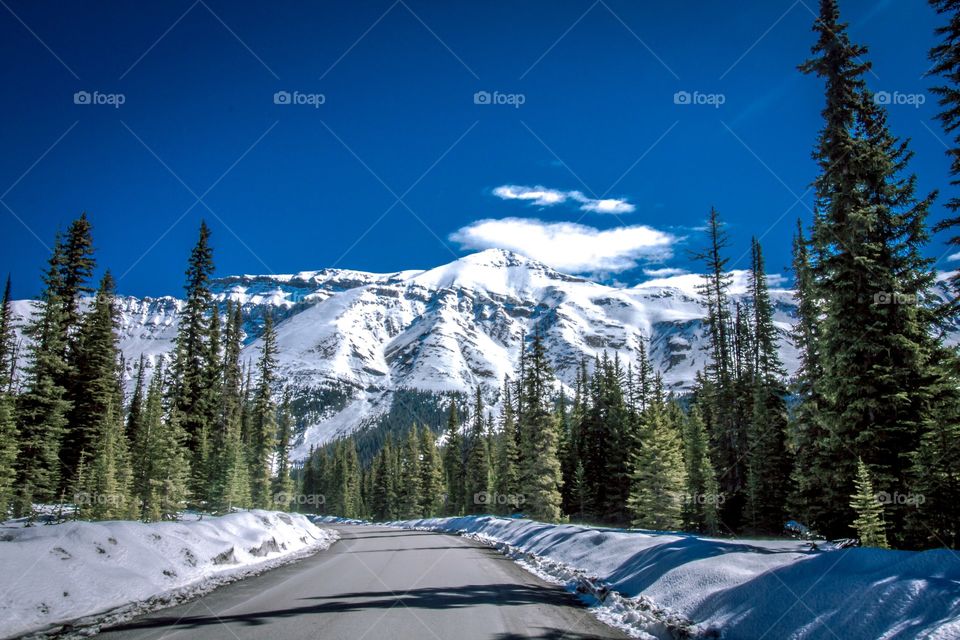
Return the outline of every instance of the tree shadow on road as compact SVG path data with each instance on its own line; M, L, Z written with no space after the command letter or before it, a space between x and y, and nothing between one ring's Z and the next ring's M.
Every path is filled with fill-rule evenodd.
M272 620L303 616L390 609L394 607L406 607L411 609L448 610L485 605L508 606L542 605L551 606L582 606L574 596L558 588L503 583L453 587L413 589L405 592L377 591L348 593L302 599L320 601L313 604L245 613L182 616L152 616L113 627L106 631L123 631L166 627L172 630L198 629L211 625L224 624L228 625L257 626L267 624ZM542 635L544 639L564 636ZM522 636L507 635L504 639Z

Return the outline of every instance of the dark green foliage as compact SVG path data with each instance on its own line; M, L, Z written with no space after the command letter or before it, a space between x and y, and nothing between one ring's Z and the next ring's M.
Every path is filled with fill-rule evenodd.
M465 508L467 513L488 513L492 511L491 498L489 491L490 485L490 458L483 413L484 407L480 386L476 388L469 438L466 443L465 496L466 501Z
M524 499L524 509L532 517L549 522L558 521L561 517L561 488L563 483L558 455L559 425L551 405L553 375L547 359L542 336L538 331L534 335L526 358L522 383L522 391L519 399L522 410L519 415L518 428L520 436L519 449L520 456L519 479L520 493Z
M275 334L270 316L268 314L261 342L261 353L258 365L259 380L253 403L253 428L249 451L249 466L251 482L251 497L253 506L260 508L268 508L270 504L271 462L274 451L277 428L276 407L272 397L272 390L275 380L276 356L277 347Z
M888 131L885 110L875 102L863 78L869 67L865 47L851 43L835 0L823 0L814 29L819 37L811 58L801 69L825 79L824 125L814 155L821 169L815 183L817 208L813 229L813 292L822 302L817 352L823 376L816 382L825 402L818 415L822 432L816 451L821 461L813 466L821 476L824 499L821 520L813 523L828 536L843 535L854 517L847 498L853 493L859 457L872 473L878 490L905 493L911 481L909 453L917 450L924 429L931 419L931 402L939 376L931 362L939 350L932 332L934 317L927 303L934 272L920 251L927 241L925 221L933 195L917 199L914 176L905 174L911 151ZM891 537L898 543L906 542L906 509L898 507L889 512Z
M63 432L67 424L66 415L70 407L62 383L67 370L65 359L66 341L62 331L64 324L64 306L61 298L63 249L58 237L44 280L45 287L41 297L39 313L26 330L33 340L28 359L26 391L17 397L17 422L20 434L16 471L14 510L16 517L31 514L33 502L51 502L57 498L60 476L59 448Z
M461 432L459 418L455 401L451 402L448 415L447 439L443 451L443 463L447 488L447 494L444 512L450 515L459 515L464 512L466 504L466 482L465 449L463 436Z

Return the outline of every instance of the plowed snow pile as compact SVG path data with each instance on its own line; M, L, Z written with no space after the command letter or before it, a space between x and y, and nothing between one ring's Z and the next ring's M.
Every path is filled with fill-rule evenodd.
M947 549L918 552L858 548L810 550L803 542L711 539L694 535L590 528L484 516L406 521L394 525L463 534L493 544L538 575L577 590L595 605L594 611L599 618L643 638L720 637L730 640L865 640L926 638L944 640L960 639L960 556Z
M338 537L335 532L318 528L302 515L255 510L191 521L146 524L131 521L79 522L28 527L8 526L0 527L0 637L11 637L108 612L122 617L175 602L229 581L329 547Z

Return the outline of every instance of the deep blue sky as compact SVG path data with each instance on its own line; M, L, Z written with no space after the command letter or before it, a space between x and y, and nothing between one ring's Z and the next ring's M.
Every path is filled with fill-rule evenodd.
M809 219L809 194L796 204L815 174L810 154L820 122L822 86L794 69L808 55L815 0L723 2L554 1L244 2L222 0L138 2L3 0L0 7L0 85L0 195L10 210L0 205L1 270L12 271L17 297L35 296L51 237L84 209L93 219L98 262L114 270L123 293L150 295L181 292L185 259L202 217L213 227L218 274L284 272L335 266L378 271L432 267L469 252L448 236L479 219L521 217L606 228L642 224L689 240L676 243L664 266L691 268L685 250L700 243L695 230L713 204L731 225L733 259L743 255L752 234L763 235L770 271L782 271L789 264L789 241L797 215ZM928 91L926 54L938 19L923 0L843 0L842 7L854 38L870 47L872 89L912 94ZM889 119L896 134L912 137L922 190L945 186L948 168L940 140L932 95L922 107L892 106ZM597 197L620 179L609 195L632 202L636 211L618 216L583 212L572 202L548 208L496 198L491 191L501 185L535 185ZM273 104L276 90L324 94L321 107ZM724 94L722 107L673 104L676 91ZM123 93L123 106L74 105L74 92ZM476 91L524 94L523 106L473 104ZM639 268L605 276L631 284L645 277ZM937 241L929 252L939 257L945 248Z

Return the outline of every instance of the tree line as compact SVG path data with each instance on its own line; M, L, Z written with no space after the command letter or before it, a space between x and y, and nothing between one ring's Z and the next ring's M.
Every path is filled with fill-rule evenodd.
M293 495L288 452L294 425L288 395L276 401L276 341L271 316L265 317L259 361L254 365L242 364L243 318L240 304L228 301L222 315L209 285L214 268L209 228L203 223L188 262L186 290L173 354L152 364L142 355L136 368L136 381L130 401L124 401L125 362L118 346L119 314L113 279L107 270L95 291L89 285L95 266L91 224L84 213L55 242L45 275L43 293L25 332L31 340L22 382L15 377L17 369L9 278L0 315L0 511L19 517L32 517L38 504L70 504L77 517L91 519L133 518L146 520L175 519L187 507L219 513L242 507L287 508Z
M960 521L960 365L956 349L944 344L945 329L958 315L956 275L946 304L936 295L934 262L922 254L931 237L927 217L937 193L918 195L909 146L889 130L885 109L864 80L870 68L866 47L851 41L836 0L821 0L812 57L799 68L825 81L823 124L813 153L820 171L814 182L813 222L807 229L798 220L793 249L798 321L791 337L800 354L800 371L788 379L777 347L782 338L775 324L760 242L752 240L749 295L743 302L731 302L727 233L717 211L710 210L704 251L697 254L705 269L699 291L707 307L708 363L689 398L666 398L642 351L637 355L640 371L624 370L615 354L582 364L571 400L554 389L538 332L526 350L514 383L503 386L499 422L483 417L480 390L468 426L458 428L454 406L443 448L444 502L400 496L415 489L407 468L417 464L412 444L385 447L376 464L358 476L352 514L408 518L420 504L418 515L474 513L479 511L522 512L546 520L573 518L654 528L734 533L780 533L790 517L831 538L857 535L865 545L910 547L957 546ZM943 39L930 53L934 72L946 82L933 90L940 98L942 124L958 145L949 150L954 187L960 185L960 0L931 0L935 9L949 20L936 34ZM349 441L315 453L309 464L324 468L350 447ZM937 224L933 232L960 229L960 215ZM471 499L486 490L495 494L493 504ZM960 199L952 198L946 208L960 212ZM947 241L960 246L960 235Z
M870 68L866 47L851 41L836 0L821 0L812 57L799 68L825 82L823 124L813 152L818 165L811 225L797 224L792 251L798 321L790 337L800 353L800 370L788 378L777 347L784 337L776 325L760 242L751 241L748 296L732 300L728 237L719 213L711 209L699 259L705 268L699 292L706 306L707 365L686 397L668 395L642 343L625 368L616 352L581 362L569 394L557 384L545 351L549 327L541 325L524 341L517 369L500 389L475 389L472 398L451 399L440 446L432 430L415 424L362 464L354 437L324 445L294 467L288 459L295 415L276 375L276 339L271 317L265 317L258 363L242 364L243 317L239 305L217 306L210 288L213 260L206 224L188 262L186 291L174 353L151 366L141 357L133 398L125 402L114 281L107 272L95 290L89 285L94 267L90 222L81 215L55 243L35 315L26 330L31 339L20 381L8 281L0 315L0 506L24 517L39 503L76 502L78 517L172 518L187 505L215 512L247 507L277 507L386 519L488 512L525 514L548 521L573 520L714 533L780 534L787 519L798 520L829 538L857 535L865 545L906 547L957 546L960 506L960 361L943 336L958 314L956 277L947 303L937 298L934 263L923 254L932 234L926 219L937 194L918 194L908 143L890 132L885 109L864 80ZM949 154L954 187L960 184L960 0L931 0L947 21L931 54L944 129L955 137ZM960 245L960 215L934 226ZM960 198L946 203L956 215Z

